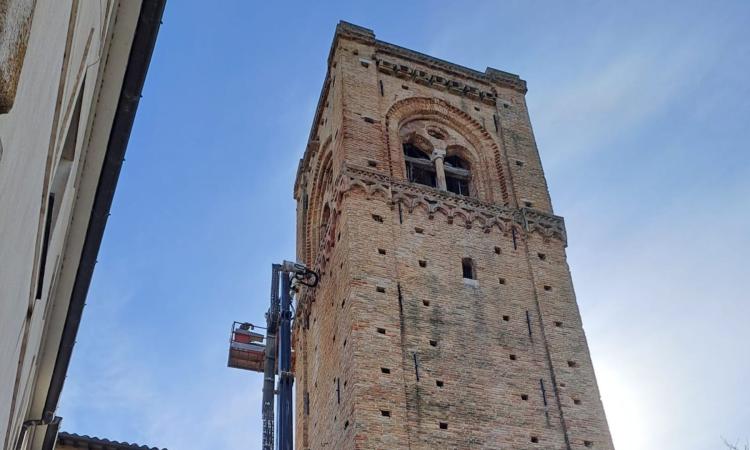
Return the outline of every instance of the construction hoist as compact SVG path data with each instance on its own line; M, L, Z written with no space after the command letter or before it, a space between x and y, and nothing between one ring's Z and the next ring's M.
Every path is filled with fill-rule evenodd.
M278 450L293 450L293 428L292 389L294 378L291 368L292 362L291 344L292 301L300 285L316 287L319 275L302 264L285 261L281 264L272 264L270 308L266 314L265 336L254 329L263 329L248 322L233 322L230 343L228 365L230 367L264 373L262 404L263 435L262 450L274 450L274 394L278 395L278 420L276 434L278 438Z

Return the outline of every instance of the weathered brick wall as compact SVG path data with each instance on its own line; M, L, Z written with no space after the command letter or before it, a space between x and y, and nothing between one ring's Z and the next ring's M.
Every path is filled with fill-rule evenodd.
M515 76L490 69L483 74L376 41L369 30L340 24L331 52L327 82L294 190L298 205L298 258L324 273L319 287L302 293L295 328L297 407L297 448L428 449L436 448L541 449L613 449L566 263L564 224L552 209L524 98L526 84ZM472 155L472 199L406 182L400 128L414 118L433 123L461 137L467 155ZM471 258L476 279L463 279L462 261Z

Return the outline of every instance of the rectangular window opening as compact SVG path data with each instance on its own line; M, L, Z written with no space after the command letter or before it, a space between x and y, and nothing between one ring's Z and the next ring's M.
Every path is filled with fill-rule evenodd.
M534 443L538 443L539 441L538 437L534 436L531 437L531 442Z
M391 372L389 368L381 368L381 373L386 374L390 374Z
M555 321L554 323L556 327L562 327L563 323L560 321Z
M503 315L502 317L503 321L509 321L509 316L507 315Z
M376 286L376 291L380 293L385 293L385 288L383 287L378 286L377 288Z
M499 284L504 285L506 284L506 279L501 277L500 279L499 277Z
M424 306L430 306L430 301L426 300L422 300L424 301L422 302Z
M518 357L514 354L510 354L509 357L509 359L515 361L517 358Z
M436 380L436 385L437 387L441 387L441 389L444 385L444 382L441 380Z
M501 248L499 246L495 246L494 249L495 254L501 254Z
M473 260L470 258L462 258L462 270L463 278L468 279L476 279L475 268Z
M423 268L426 267L427 263L425 260L419 260L419 266Z
M423 234L424 230L424 229L419 227L415 227L414 229L417 234Z
M545 261L546 259L546 254L542 253L538 253L537 255L540 260Z
M440 422L439 425L440 429L448 429L448 423L444 422Z
M432 347L436 347L437 345L437 341L435 340L430 340L429 342Z
M545 291L551 291L552 289L552 287L548 285L545 285L544 288Z
M381 416L386 417L391 417L391 415L390 411L386 410L381 410Z
M380 334L386 334L386 329L384 328L377 328L377 332Z
M378 249L378 253L381 255L386 255L386 250L384 249Z
M522 400L524 401L528 401L528 395L526 394L522 394L521 397Z
M577 362L568 360L570 361L567 361L567 365L572 368L573 368L577 367Z
M381 223L383 223L383 219L382 216L374 214L372 214L372 217L374 221Z

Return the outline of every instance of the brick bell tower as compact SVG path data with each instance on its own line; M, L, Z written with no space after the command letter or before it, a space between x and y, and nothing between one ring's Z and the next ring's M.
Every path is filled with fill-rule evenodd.
M305 154L299 166L293 194L297 202L297 258L322 274L318 287L300 292L294 331L296 394L296 449L613 449L566 261L566 233L562 217L554 215L525 103L526 83L516 75L489 68L483 73L377 40L371 30L342 22L337 27L328 60L328 69Z

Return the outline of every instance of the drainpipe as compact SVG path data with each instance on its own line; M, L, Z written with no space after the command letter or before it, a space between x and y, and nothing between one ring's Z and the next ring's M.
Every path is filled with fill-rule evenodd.
M42 426L47 425L57 430L62 419L61 417L55 415L51 412L46 413L44 418L40 419L27 420L23 422L19 436L16 443L15 450L21 450L27 433L30 427ZM55 441L54 438L51 442L46 437L42 450L53 450ZM55 431L55 438L57 433Z

